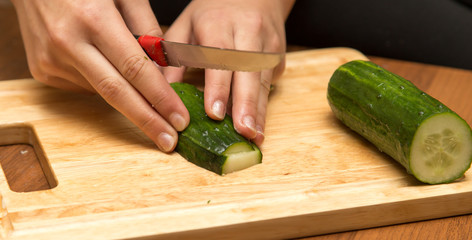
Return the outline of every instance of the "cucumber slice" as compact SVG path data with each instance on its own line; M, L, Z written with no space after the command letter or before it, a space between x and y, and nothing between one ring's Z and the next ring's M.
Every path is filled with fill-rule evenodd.
M433 184L449 182L461 177L471 164L470 157L472 154L472 137L469 133L468 125L461 119L450 113L442 113L426 119L417 130L412 143L411 150L410 169L413 175L417 177L421 181Z
M223 154L227 158L225 162L222 167L223 174L225 174L241 170L260 163L260 160L262 157L260 150L252 145L248 145L248 144L244 142L240 142L234 144L227 148L227 149Z
M369 61L356 60L347 63L339 67L333 74L328 85L327 99L333 112L343 123L375 145L381 151L386 153L405 167L407 171L412 174L419 180L426 183L434 184L451 182L461 177L470 167L472 159L472 131L466 121L439 101L423 92L406 79L392 73Z
M192 85L184 83L172 83L171 85L182 100L189 112L190 116L190 122L188 127L183 131L179 133L179 139L175 151L192 163L221 175L241 170L262 162L262 154L259 148L254 144L237 133L234 128L232 118L228 115L221 121L216 121L208 117L205 112L204 107L203 92Z

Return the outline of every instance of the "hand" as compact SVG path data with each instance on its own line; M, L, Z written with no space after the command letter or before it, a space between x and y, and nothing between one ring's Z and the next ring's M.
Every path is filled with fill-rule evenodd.
M35 79L51 86L79 92L97 92L110 104L133 122L165 152L170 152L175 148L178 136L177 131L183 130L188 124L189 120L188 112L178 96L173 90L157 67L146 55L131 33L155 35L163 34L147 0L128 1L124 0L81 1L65 0L12 0L16 9L27 54L28 63L32 74Z
M198 44L209 46L243 50L274 52L285 52L285 34L284 23L292 6L294 1L288 0L194 0L187 7L169 29L166 33L165 39L171 41ZM205 69L205 110L210 117L216 120L222 119L227 111L231 111L235 128L239 133L260 145L264 139L264 134L266 110L271 83L284 71L284 61L274 69L266 70L259 72L235 72ZM164 68L164 74L169 82L182 81L183 68ZM232 96L232 103L230 103L230 91ZM227 109L230 104L233 109Z

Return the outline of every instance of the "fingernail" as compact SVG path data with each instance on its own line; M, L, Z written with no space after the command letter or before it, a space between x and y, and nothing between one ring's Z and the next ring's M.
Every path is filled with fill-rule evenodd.
M169 116L169 120L173 126L177 131L182 131L186 128L187 124L183 116L177 113L173 113Z
M263 136L265 136L263 130L263 128L259 125L257 125L256 128L257 133Z
M252 131L252 132L257 133L255 122L254 118L250 116L245 116L243 119L243 124Z
M218 100L216 100L213 104L211 109L214 115L219 119L224 119L225 115L225 107L222 101Z
M164 133L160 133L157 140L158 140L158 145L161 150L165 152L171 152L174 147L176 140L170 134L163 132Z
M256 137L252 140L255 144L259 146L263 143L265 139L265 135L264 135L262 127L260 125L256 126L257 132L257 133Z
M259 142L260 143L262 143L264 141L265 137L264 131L262 127L259 125L256 126L257 134L256 139L258 135L260 139Z

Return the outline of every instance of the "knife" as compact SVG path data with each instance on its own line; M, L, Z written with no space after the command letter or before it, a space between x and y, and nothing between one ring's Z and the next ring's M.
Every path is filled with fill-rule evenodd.
M270 53L251 51L244 51L236 50L189 44L167 41L162 38L153 36L145 35L135 36L137 40L148 56L160 66L172 66L179 67L183 66L197 68L207 68L225 70L255 72L276 67L286 55L283 53Z

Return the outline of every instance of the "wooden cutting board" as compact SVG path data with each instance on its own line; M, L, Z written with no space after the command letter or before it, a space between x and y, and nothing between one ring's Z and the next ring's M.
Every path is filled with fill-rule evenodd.
M0 144L27 143L33 145L49 181L55 187L49 190L23 193L11 191L3 173L0 177L0 189L2 198L0 235L7 239L88 239L154 237L165 239L202 238L230 239L234 238L255 239L291 238L463 214L472 212L472 176L470 171L459 181L449 184L431 186L422 184L406 173L400 165L344 126L333 115L326 101L326 89L330 76L338 66L350 60L367 58L357 51L345 47L288 53L285 73L276 83L269 101L263 163L239 172L220 176L191 164L177 154L162 154L142 132L97 96L84 96L51 88L30 79L0 82ZM187 75L187 81L198 82L203 78L199 71Z

